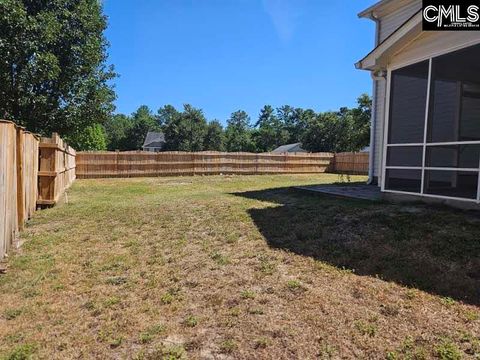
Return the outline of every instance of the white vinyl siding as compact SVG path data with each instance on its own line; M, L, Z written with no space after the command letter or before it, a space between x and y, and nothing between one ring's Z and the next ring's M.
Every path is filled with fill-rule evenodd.
M421 10L422 4L421 0L413 0L403 7L399 9L380 18L380 42L382 42L388 37L396 30L416 13Z

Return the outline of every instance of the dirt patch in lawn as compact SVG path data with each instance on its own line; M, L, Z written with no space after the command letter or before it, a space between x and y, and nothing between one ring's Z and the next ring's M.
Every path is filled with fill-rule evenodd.
M23 235L25 243L21 251L9 258L7 273L0 276L0 357L64 359L72 358L195 359L431 358L453 359L480 357L480 310L478 306L479 224L477 215L443 208L399 206L308 195L292 191L288 186L338 182L337 175L293 176L215 177L94 180L77 181L69 194L70 204L37 213Z

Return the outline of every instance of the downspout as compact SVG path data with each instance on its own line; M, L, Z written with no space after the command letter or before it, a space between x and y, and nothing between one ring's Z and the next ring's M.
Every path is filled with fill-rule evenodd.
M373 97L371 122L370 141L369 164L368 175L368 179L367 184L370 185L374 183L375 155L376 145L375 138L375 134L377 118L377 79L375 79L373 71L372 74L373 82L372 97ZM373 12L369 14L369 18L375 22L376 26L375 42L375 46L378 46L380 42L381 23L378 17L377 18Z

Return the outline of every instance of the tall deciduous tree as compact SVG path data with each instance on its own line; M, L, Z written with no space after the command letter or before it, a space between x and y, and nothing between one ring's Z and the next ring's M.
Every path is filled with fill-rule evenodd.
M207 130L207 122L202 110L186 104L183 111L177 115L171 117L171 119L164 125L165 132L166 146L168 150L189 151L199 151L203 150L204 143Z
M225 132L226 140L226 147L227 151L232 152L251 152L255 151L255 145L252 139L250 122L250 118L245 111L240 110L233 113L227 121L227 127Z
M217 151L224 151L224 144L225 140L223 128L219 121L215 120L208 123L207 130L204 143L204 150Z
M302 145L304 149L313 152L336 152L340 149L339 142L339 135L341 135L339 116L333 112L327 112L318 114L309 120L307 127L302 136Z
M138 110L132 114L132 126L128 129L125 140L125 148L129 150L140 150L144 142L146 136L149 131L159 131L159 127L157 123L156 119L149 107L145 105L143 105L138 108Z
M259 128L255 135L256 141L256 146L258 151L269 152L279 146L286 144L289 139L289 135L281 121L275 114L274 109L269 105L265 105L261 111L256 126Z
M108 45L103 33L107 25L100 1L96 0L1 0L0 5L0 118L10 119L24 126L31 131L46 134L55 131L72 141L77 136L82 136L84 129L96 123L103 123L109 116L113 109L114 93L108 81L114 77L113 69L106 66L106 49Z
M369 145L370 141L370 129L371 125L372 105L372 101L371 97L367 94L362 94L357 100L357 107L351 110L351 114L353 118L353 125L355 137L352 141L353 141L353 145L354 151L360 150L364 148Z
M159 126L163 129L178 118L180 116L180 112L176 110L175 106L170 105L166 105L164 106L158 110L156 118Z
M301 135L305 129L305 123L302 115L304 114L305 110L298 108L294 108L288 105L284 105L276 110L276 116L282 125L284 133L288 138L285 142L290 144L300 142Z
M117 114L112 116L105 122L104 126L106 134L107 142L107 146L108 150L128 150L126 146L127 137L131 128L133 124L131 120L128 116L121 114Z
M84 129L76 136L71 144L76 150L83 151L89 151L96 150L98 151L107 150L107 142L104 128L99 124L94 124L89 126Z
M358 151L369 144L369 139L371 108L371 98L367 95L362 95L357 99L358 105L355 109L342 108L337 112L332 112L320 113L308 120L305 131L302 136L302 144L305 149L314 152L320 152L324 151L331 152L345 152Z

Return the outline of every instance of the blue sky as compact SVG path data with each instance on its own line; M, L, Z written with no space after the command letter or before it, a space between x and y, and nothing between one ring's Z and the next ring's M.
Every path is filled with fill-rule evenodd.
M104 8L109 24L106 35L110 43L109 60L121 76L115 80L117 95L117 112L129 114L144 103L155 111L165 104L171 104L180 109L185 102L201 108L209 120L216 118L224 124L231 112L241 109L247 111L253 120L257 118L260 109L265 103L277 107L285 104L322 111L337 109L342 106L354 106L359 94L372 91L369 73L354 69L354 63L371 50L374 39L374 23L357 17L357 13L372 4L374 0L139 0L104 0Z

